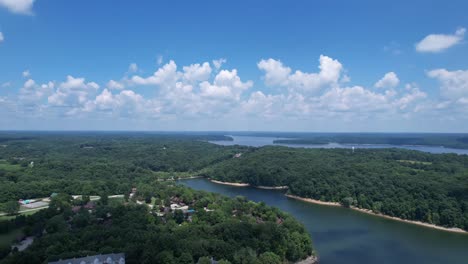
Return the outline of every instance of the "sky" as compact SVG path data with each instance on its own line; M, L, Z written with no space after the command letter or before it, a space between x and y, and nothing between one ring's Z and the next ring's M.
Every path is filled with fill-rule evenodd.
M52 0L0 0L0 130L58 130L255 131L362 132L468 132L468 27L468 1L304 1L164 1L86 0L74 1Z

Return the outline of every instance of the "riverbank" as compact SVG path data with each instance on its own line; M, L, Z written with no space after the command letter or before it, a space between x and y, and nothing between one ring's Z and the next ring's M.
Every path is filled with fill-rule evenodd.
M311 256L310 256L303 260L297 262L294 264L314 264L319 263L318 257L313 255Z
M468 234L468 232L462 229L458 228L449 228L436 225L419 221L403 219L402 218L394 217L374 212L370 210L356 207L350 207L350 209L355 210L359 212L368 214L381 217L398 221L417 225L449 232ZM338 207L342 207L341 203L333 202L326 202L318 200L287 194L284 195L287 197L298 200L306 202L311 203L322 205L333 206Z
M457 233L468 234L468 232L462 229L458 228L449 228L436 225L419 221L409 220L373 212L371 210L354 207L350 207L350 209L360 212L389 219L412 224L440 230L444 231ZM286 197L306 202L316 204L329 206L342 207L341 203L335 202L329 202L312 199L289 194L285 194ZM214 183L232 186L241 187L248 187L251 185L247 183L240 183L226 182L209 179L210 181ZM275 188L277 187L259 186L255 186L258 188L262 187L267 188ZM281 188L286 186L278 186Z
M247 183L238 183L230 182L226 182L210 179L209 179L211 182L219 184L232 186L241 187L247 187L251 185Z
M310 203L318 204L322 205L333 206L341 207L341 204L336 202L327 202L313 199L309 198L306 198L289 194L285 194L286 197L294 199L299 200Z
M254 187L259 189L274 190L284 190L288 189L288 186L254 186Z

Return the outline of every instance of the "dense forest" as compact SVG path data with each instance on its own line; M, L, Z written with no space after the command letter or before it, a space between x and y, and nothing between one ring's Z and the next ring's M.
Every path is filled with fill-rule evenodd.
M29 252L41 261L69 257L65 252L71 251L73 256L120 251L128 252L131 263L159 261L148 256L172 259L168 263L180 263L182 256L178 248L190 248L192 255L191 261L197 262L199 258L207 257L239 263L235 256L245 255L257 258L268 257L278 260L296 260L311 252L303 227L287 216L262 204L252 204L240 199L230 200L209 194L189 191L174 184L174 179L201 176L223 181L248 183L254 186L289 186L288 193L308 198L336 202L406 219L422 221L448 227L457 227L468 230L468 155L434 154L398 149L357 149L353 152L347 149L308 149L271 146L258 148L241 146L219 146L206 141L227 139L221 135L156 134L132 133L0 133L0 211L9 212L19 199L30 199L48 197L53 193L73 195L105 196L128 193L133 187L138 186L138 196L147 203L154 203L154 199L166 200L170 197L179 196L197 211L190 223L179 215L173 220L183 226L195 223L206 223L192 229L181 228L184 236L191 235L205 239L202 244L179 245L148 253L124 247L123 240L135 241L143 247L157 243L150 234L155 234L171 241L181 236L170 222L176 216L166 215L167 219L148 214L133 201L98 205L95 214L79 217L86 225L74 225L73 220L80 212L42 210L29 216L20 216L9 222L1 222L0 229L19 228L40 238L28 249L5 263L30 259ZM287 227L284 231L267 230L276 237L267 237L263 246L263 239L246 239L245 244L232 241L231 248L211 248L209 241L230 241L230 236L218 237L226 232L232 234L246 230L246 236L259 237L265 226L272 229ZM39 234L48 224L48 220L67 224L66 232ZM302 249L281 249L270 243L269 239L280 241L303 241ZM205 212L199 208L220 206L227 205L212 215L217 220L201 219ZM251 208L242 216L238 215L232 204L237 201ZM114 214L110 231L102 227L110 223L97 212ZM98 233L107 240L91 243L93 232ZM130 227L137 230L138 237L125 237ZM70 240L76 248L63 246ZM42 243L50 243L56 246L46 248ZM139 219L131 224L127 223L128 219ZM85 247L90 242L95 248ZM238 222L238 217L248 217Z
M289 193L303 197L326 201L340 202L350 206L373 210L375 212L406 219L422 221L448 227L457 227L468 230L468 156L452 154L433 154L397 149L359 149L354 152L344 149L307 149L280 147L263 147L247 153L236 159L230 159L215 165L205 172L206 176L223 181L248 183L255 186L263 185L270 186L289 186Z
M27 133L18 135L0 134L0 186L0 204L13 200L46 197L55 192L65 192L71 194L81 194L92 195L104 192L115 194L121 194L130 188L133 182L143 179L149 180L158 177L181 177L193 175L200 170L230 157L236 153L243 151L246 147L235 147L227 148L208 143L203 141L217 139L225 139L217 136L164 135L156 134L98 134L88 133L80 134L76 133L56 134L31 134Z
M398 145L413 145L436 146L440 146L452 148L468 149L468 134L439 134L417 133L398 133L400 134L384 133L309 133L299 133L295 134L285 134L280 136L285 137L291 137L274 140L274 143L279 144L326 144L330 143L351 144L375 144Z
M27 217L20 216L13 220L0 222L0 233L21 228L26 235L34 237L34 243L25 251L8 254L10 246L0 249L0 258L6 256L0 263L30 264L91 255L124 252L126 257L126 263L159 263L163 264L190 263L208 263L205 261L213 259L225 264L229 263L240 264L245 263L270 264L301 260L312 254L312 247L310 238L303 226L289 215L262 203L250 202L241 197L229 198L215 194L195 191L182 186L154 181L152 183L138 184L138 190L133 197L122 199L101 198L93 208L87 210L82 205L91 203L84 197L73 200L70 195L60 194L52 198L50 207ZM178 203L189 206L192 211L168 210L171 203ZM144 200L149 195L151 208L134 202Z

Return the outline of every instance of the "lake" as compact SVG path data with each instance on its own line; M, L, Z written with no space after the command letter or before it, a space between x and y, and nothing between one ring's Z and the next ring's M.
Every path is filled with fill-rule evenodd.
M262 201L271 206L277 207L291 214L305 225L312 237L314 246L318 253L321 264L342 263L350 264L377 263L395 263L406 264L423 263L427 264L452 263L468 263L468 234L461 234L446 232L374 216L361 213L350 209L312 204L299 201L285 197L283 191L263 190L250 187L236 187L216 184L204 179L191 179L178 182L194 189L218 193L232 197L240 195L257 202Z
M352 147L359 148L400 148L404 149L422 151L436 154L447 153L463 154L468 155L468 149L463 149L447 148L440 146L433 146L411 145L399 145L377 144L342 144L338 143L320 144L274 144L273 140L284 139L286 138L273 137L255 136L236 136L228 135L233 138L233 141L209 141L212 143L220 145L244 145L248 146L259 147L267 145L275 145L291 147L298 148L346 148L351 149Z

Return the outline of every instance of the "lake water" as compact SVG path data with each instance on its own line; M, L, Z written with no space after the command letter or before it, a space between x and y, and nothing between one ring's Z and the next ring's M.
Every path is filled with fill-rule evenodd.
M448 263L468 264L468 234L461 234L446 232L383 218L365 214L345 208L319 205L307 203L285 197L282 191L256 189L251 187L236 187L216 184L204 179L179 180L180 183L195 189L218 193L232 197L240 195L257 202L262 201L271 206L277 207L291 214L305 225L312 237L314 246L318 253L321 264L347 263L345 264L388 263L412 264L417 263L431 264Z
M209 141L212 143L222 145L244 145L248 146L259 147L267 145L277 145L298 148L346 148L351 149L352 147L359 148L398 148L421 151L426 152L438 154L443 153L448 153L463 154L468 155L468 149L463 149L447 148L440 146L399 145L377 144L342 144L338 143L320 144L274 144L273 141L283 138L271 137L249 136L231 136L235 140L231 141Z

